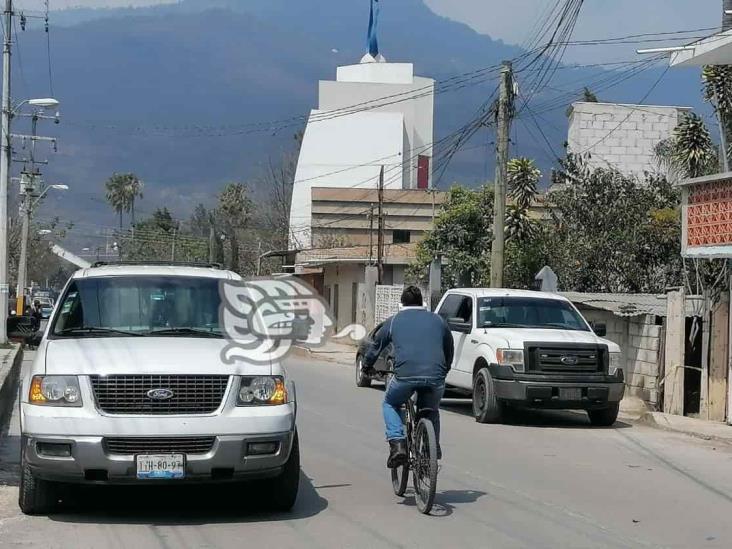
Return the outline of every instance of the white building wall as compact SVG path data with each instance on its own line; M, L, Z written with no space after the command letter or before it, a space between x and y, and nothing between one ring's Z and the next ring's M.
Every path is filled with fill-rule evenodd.
M336 264L324 267L324 291L326 299L330 296L331 311L336 319L337 331L340 331L354 322L359 323L363 316L359 310L362 302L360 297L365 281L365 269L363 264ZM336 312L336 291L337 293L337 315Z
M584 155L589 153L588 165L594 168L616 168L623 173L641 177L645 171L658 172L658 163L655 157L655 148L661 141L671 137L683 112L691 109L683 107L634 105L578 102L573 105L569 122L568 149L571 153Z
M304 136L294 183L290 223L290 248L307 248L313 246L310 231L312 210L311 187L374 188L378 185L378 177L381 165L386 168L385 188L417 188L417 155L430 156L430 187L431 183L434 124L434 80L414 76L412 64L403 63L364 63L338 68L336 81L321 81L319 93L319 109L312 111Z

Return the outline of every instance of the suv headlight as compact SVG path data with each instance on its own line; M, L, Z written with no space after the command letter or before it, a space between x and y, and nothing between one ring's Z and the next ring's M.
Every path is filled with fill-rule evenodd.
M287 403L287 392L283 378L278 376L259 376L255 377L241 377L240 386L237 401L237 406L280 405Z
M502 366L509 366L516 372L525 372L524 355L523 350L498 349L496 355L498 364Z
M69 407L82 407L82 400L78 377L74 376L53 376L34 376L31 383L29 395L29 403L36 405Z
M613 376L617 374L618 370L622 369L621 358L622 357L621 353L609 353L608 370L608 375Z

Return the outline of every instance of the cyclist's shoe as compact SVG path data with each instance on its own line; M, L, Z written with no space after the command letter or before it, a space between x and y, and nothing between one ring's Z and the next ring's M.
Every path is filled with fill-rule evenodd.
M407 454L406 439L389 440L390 452L387 463L387 467L391 469L397 468L407 463Z

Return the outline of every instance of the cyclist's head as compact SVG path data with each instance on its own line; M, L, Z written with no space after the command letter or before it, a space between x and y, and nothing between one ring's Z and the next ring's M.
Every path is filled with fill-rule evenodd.
M402 294L401 298L401 302L402 306L407 307L419 307L423 306L423 299L421 291L418 287L412 285L405 288Z

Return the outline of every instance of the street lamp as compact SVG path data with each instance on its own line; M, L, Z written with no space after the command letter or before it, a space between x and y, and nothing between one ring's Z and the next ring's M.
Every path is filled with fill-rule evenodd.
M53 231L46 229L42 230L39 230L37 234L41 236L52 234Z
M11 120L20 110L23 105L28 104L35 110L32 116L33 125L32 148L38 140L57 142L52 138L39 137L34 134L39 119L53 119L55 123L59 123L59 112L52 117L42 114L47 109L57 109L59 105L58 101L52 98L32 99L23 101L13 108L11 104L10 89L10 25L12 9L6 11L6 36L3 60L3 77L0 134L0 345L7 343L7 331L6 318L8 311L9 290L8 285L8 246L7 205L12 153L11 138ZM26 231L24 240L28 240Z
M69 189L68 185L62 184L58 184L48 185L39 195L34 197L32 182L28 181L27 173L22 174L21 185L24 196L24 202L22 207L23 221L21 237L21 249L18 270L18 276L16 290L16 311L18 315L22 315L25 307L25 290L27 283L27 255L28 241L32 212L36 205L41 201L48 191L52 189L61 191L65 191ZM49 234L52 232L47 230L41 230L38 234Z

